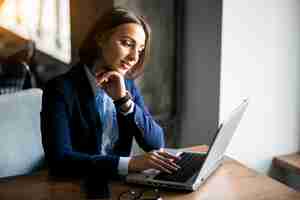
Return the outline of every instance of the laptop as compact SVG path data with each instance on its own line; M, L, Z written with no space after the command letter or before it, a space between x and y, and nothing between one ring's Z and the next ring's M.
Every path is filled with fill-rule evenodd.
M226 149L229 144L236 129L248 105L248 100L244 100L230 115L219 127L217 131L207 153L198 153L185 151L181 151L174 149L165 149L169 152L175 154L180 154L181 159L175 162L182 167L177 171L170 174L153 169L146 170L142 172L138 173L130 173L126 178L126 182L153 186L159 188L161 187L171 189L193 191L197 190L207 179L212 173L216 171L221 164L223 160Z

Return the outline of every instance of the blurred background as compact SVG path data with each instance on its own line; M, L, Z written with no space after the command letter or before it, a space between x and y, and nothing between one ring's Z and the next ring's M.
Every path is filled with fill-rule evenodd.
M42 88L47 81L60 74L67 72L78 60L78 50L89 29L96 19L108 9L114 6L120 6L131 9L138 14L145 16L152 28L152 38L150 61L146 64L144 74L137 80L150 111L165 130L168 146L190 145L195 143L195 137L204 143L209 143L218 125L219 85L221 33L221 10L222 2L218 0L201 2L195 1L166 0L162 1L158 0L86 0L0 0L0 90L1 94L9 93L28 88L35 87ZM191 120L197 120L197 123L192 123Z

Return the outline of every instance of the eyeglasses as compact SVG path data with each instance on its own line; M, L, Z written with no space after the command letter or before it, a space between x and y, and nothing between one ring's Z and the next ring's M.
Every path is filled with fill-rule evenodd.
M153 189L155 190L144 190L140 191L130 190L124 192L120 194L119 199L120 200L162 200L162 198L160 197L158 189Z

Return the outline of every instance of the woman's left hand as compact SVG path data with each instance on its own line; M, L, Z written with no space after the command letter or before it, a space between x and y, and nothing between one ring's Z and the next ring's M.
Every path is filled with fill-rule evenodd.
M162 148L161 149L148 152L144 154L131 157L131 158L129 162L128 169L131 172L137 172L149 169L151 168L159 170L170 174L177 171L181 167L174 162L178 161L181 157L175 156L167 152Z
M108 71L106 72L96 73L96 78L97 86L99 86L104 89L109 96L114 100L116 100L126 96L126 90L124 78L122 74L116 71Z

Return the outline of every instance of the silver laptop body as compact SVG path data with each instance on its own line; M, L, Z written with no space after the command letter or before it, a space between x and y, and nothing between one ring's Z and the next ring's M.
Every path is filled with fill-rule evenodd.
M248 104L248 100L244 100L235 110L233 110L228 119L223 122L220 126L210 147L208 152L204 154L202 153L205 159L202 165L197 172L195 172L186 182L167 181L156 179L155 178L160 172L157 170L152 169L146 170L140 173L131 173L126 177L126 181L130 183L134 183L153 186L158 187L163 187L173 189L194 191L198 189L217 168L219 167L223 160L226 149L229 144L236 129L243 115ZM175 149L167 149L172 153L178 153L182 152ZM187 150L183 152L188 152Z

